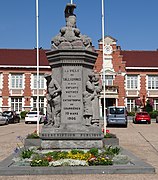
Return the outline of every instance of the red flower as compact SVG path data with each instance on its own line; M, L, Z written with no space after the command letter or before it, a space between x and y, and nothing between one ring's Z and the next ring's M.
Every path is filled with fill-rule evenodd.
M109 134L110 132L110 130L106 130L106 133Z
M110 132L111 131L106 129L106 133L109 134ZM102 132L104 133L104 128L102 128Z

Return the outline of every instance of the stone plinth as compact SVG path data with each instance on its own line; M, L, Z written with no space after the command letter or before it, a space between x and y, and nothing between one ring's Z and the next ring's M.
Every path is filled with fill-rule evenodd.
M88 149L92 148L96 147L94 148L100 148L100 150L103 146L103 144L102 140L42 140L41 147L44 149Z

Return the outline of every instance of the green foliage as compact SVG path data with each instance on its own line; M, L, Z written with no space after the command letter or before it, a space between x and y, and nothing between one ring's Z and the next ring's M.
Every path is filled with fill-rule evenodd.
M92 148L88 151L93 155L96 156L98 156L98 149L96 148Z
M133 110L132 112L128 112L127 115L130 116L135 116L135 112Z
M152 118L156 118L158 115L158 111L157 110L153 110L155 111L149 112L150 117Z
M72 154L76 154L79 153L84 154L84 151L76 149L72 149L71 152Z
M33 151L33 150L26 149L28 150L24 149L21 153L22 158L26 159L24 158L30 158L34 152Z
M152 105L151 105L149 100L147 100L146 105L144 108L144 112L145 111L149 113L153 111L153 109Z
M116 147L108 146L109 147L105 147L105 154L112 156L117 155L120 153L120 148Z
M36 154L38 153L32 155L32 160L30 164L30 166L49 166L49 159L46 157L49 157L42 154Z
M48 156L52 156L54 160L57 160L67 158L68 154L68 152L64 151L60 152L62 151L52 151L54 152L49 152L46 154L44 155Z
M39 138L39 134L38 136L37 131L32 132L34 133L28 134L26 138L29 139L35 139Z
M116 135L111 133L106 133L106 135L104 135L104 138L116 138Z
M28 112L26 111L21 111L20 113L20 117L23 119L25 119L26 115Z
M49 166L49 161L46 159L33 159L30 164L32 167L35 166Z
M97 157L96 159L92 159L88 161L89 166L93 166L102 165L113 165L113 162L111 158L110 160L107 156L107 158L101 157Z

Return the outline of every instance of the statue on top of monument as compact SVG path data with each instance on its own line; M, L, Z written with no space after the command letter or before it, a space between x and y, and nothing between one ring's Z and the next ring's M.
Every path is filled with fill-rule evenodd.
M52 44L52 48L55 49L86 49L93 50L92 45L91 37L90 39L87 35L83 35L79 32L81 31L76 27L76 15L73 13L76 6L75 4L67 4L65 10L65 14L66 26L61 28L60 31L60 33L53 38L51 42Z
M61 89L57 81L53 78L51 74L47 74L47 72L44 76L47 81L47 92L46 96L48 104L47 105L47 114L48 124L47 122L46 126L50 126L50 125L55 127L58 128L60 127L60 123L61 119L60 121L61 105Z

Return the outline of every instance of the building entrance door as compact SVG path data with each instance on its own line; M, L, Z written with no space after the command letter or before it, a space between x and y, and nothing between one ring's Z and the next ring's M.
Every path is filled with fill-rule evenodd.
M116 104L116 99L114 98L106 98L105 101L106 99L105 105L106 103L106 108L110 106L115 106ZM102 114L104 117L104 98L101 99L102 110Z

